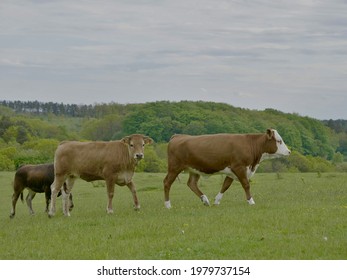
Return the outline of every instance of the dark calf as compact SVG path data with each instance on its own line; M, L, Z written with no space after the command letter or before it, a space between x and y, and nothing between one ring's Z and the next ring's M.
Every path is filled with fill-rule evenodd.
M37 193L45 193L46 203L46 211L47 213L51 197L51 189L50 187L54 180L54 164L41 164L39 165L26 165L22 166L17 170L15 174L13 187L14 191L12 198L12 207L10 215L12 219L15 215L15 209L17 201L20 196L23 203L23 192L25 188L28 188L29 192L26 198L26 202L29 209L29 212L32 216L34 213L32 206L32 201L36 194ZM71 211L74 205L71 194L69 206ZM64 182L64 189L66 186ZM61 192L58 194L61 195Z

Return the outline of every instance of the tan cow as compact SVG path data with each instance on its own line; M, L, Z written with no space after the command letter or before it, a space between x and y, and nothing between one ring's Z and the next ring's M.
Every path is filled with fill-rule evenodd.
M165 207L171 208L171 203L169 197L170 188L177 176L183 171L189 172L188 186L199 197L205 205L210 205L208 198L201 191L198 187L197 183L201 174L222 174L226 175L222 188L215 198L215 204L219 204L225 191L229 188L234 179L240 181L245 191L247 200L250 205L255 204L250 192L250 185L249 180L256 170L259 164L262 160L290 154L290 151L285 144L278 132L273 129L269 129L263 134L221 134L196 136L184 135L174 135L171 139L168 146L168 173L164 180Z
M135 167L140 160L144 158L144 146L153 142L152 138L138 134L133 134L118 141L102 142L103 141L89 142L65 141L60 144L55 153L54 165L55 167L55 178L51 187L52 191L49 217L54 216L55 212L56 197L65 180L67 184L66 193L63 198L63 211L65 216L70 216L68 205L68 197L75 181L78 177L88 182L98 180L106 180L108 198L107 213L113 213L112 202L115 184L122 186L127 185L133 195L134 205L135 209L139 209L140 205L137 198L136 189L132 179L134 173Z

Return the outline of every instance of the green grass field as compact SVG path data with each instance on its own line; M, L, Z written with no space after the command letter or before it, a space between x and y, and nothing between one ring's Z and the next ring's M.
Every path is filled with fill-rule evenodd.
M134 179L142 209L137 212L133 210L131 193L128 188L117 186L113 203L115 211L113 215L106 215L106 189L100 185L96 187L81 180L77 180L73 190L75 206L70 217L63 217L61 209L61 199L57 198L57 215L50 220L44 211L45 203L44 194L38 194L33 201L35 216L30 216L26 205L18 201L15 219L9 219L11 204L13 172L0 172L0 259L30 259L34 260L53 259L107 259L152 260L216 259L277 260L306 259L312 260L323 259L347 259L347 173L299 174L255 174L251 184L251 189L256 205L250 207L246 202L244 192L240 184L235 182L224 196L219 206L205 207L186 185L186 175L181 175L180 180L174 183L171 190L171 200L173 208L169 210L164 207L162 181L165 174L136 173ZM223 178L219 175L201 179L200 186L212 203L220 188Z

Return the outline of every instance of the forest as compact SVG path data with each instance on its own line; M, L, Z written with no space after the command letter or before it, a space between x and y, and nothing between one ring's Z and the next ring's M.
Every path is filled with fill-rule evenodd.
M31 101L0 101L0 170L14 170L23 164L53 162L54 152L60 141L67 140L98 140L107 141L119 139L126 135L134 133L141 133L152 137L155 141L154 145L146 147L146 159L138 166L137 171L154 172L166 172L166 149L167 143L172 135L181 133L194 135L220 133L263 133L268 127L277 129L288 146L293 151L291 156L269 161L264 161L259 168L259 172L314 172L347 171L347 120L319 120L296 114L288 114L274 109L256 110L245 109L222 103L195 101L187 101L175 102L162 101L139 104L120 104L116 103L84 105Z

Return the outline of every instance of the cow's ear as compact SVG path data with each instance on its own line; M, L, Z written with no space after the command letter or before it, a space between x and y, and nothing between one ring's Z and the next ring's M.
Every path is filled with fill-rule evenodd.
M271 129L267 129L267 133L266 131L269 140L273 138L274 136L274 131Z
M130 137L128 136L124 137L121 139L121 143L122 142L129 145L130 143Z
M147 136L144 136L144 140L145 144L150 144L154 143L154 140L151 138Z

